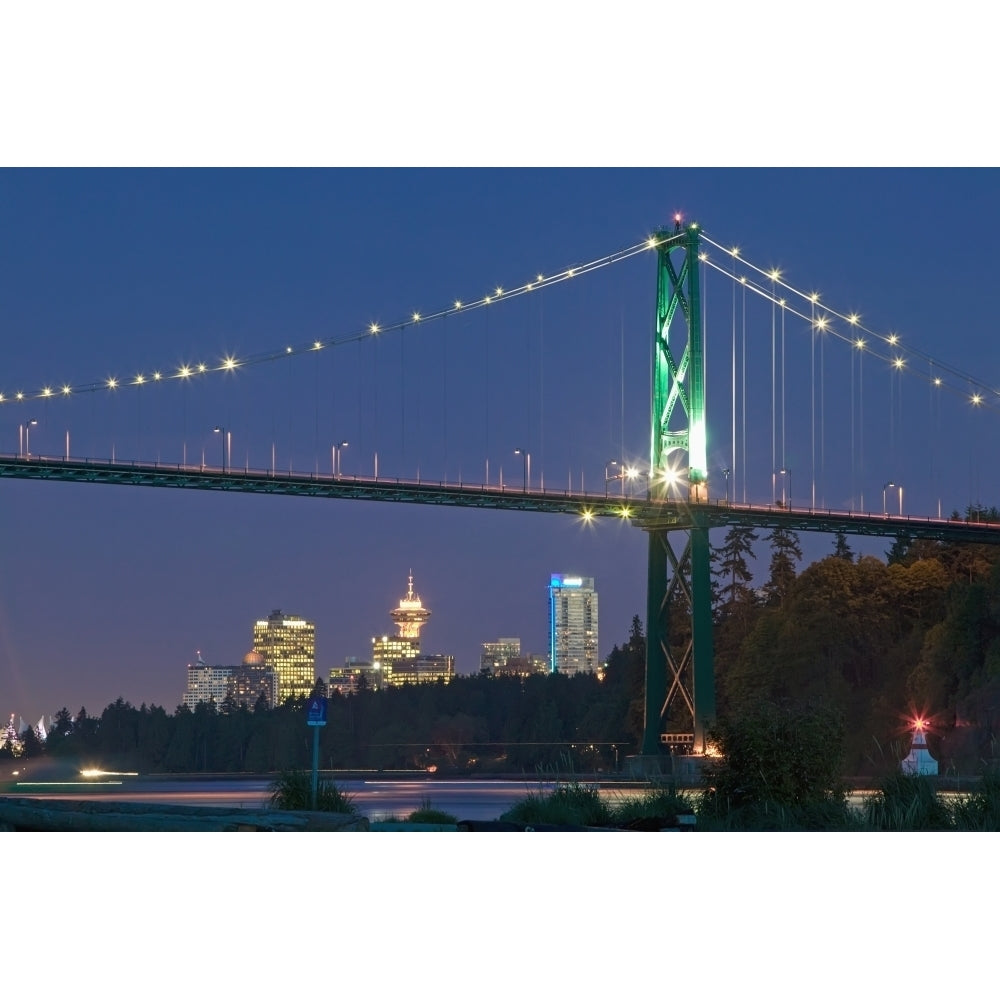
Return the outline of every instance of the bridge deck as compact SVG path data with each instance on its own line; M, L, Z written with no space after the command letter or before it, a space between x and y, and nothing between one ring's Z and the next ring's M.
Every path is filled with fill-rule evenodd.
M0 456L0 478L160 487L341 499L370 500L567 514L575 516L625 518L645 530L677 530L699 525L714 528L742 525L765 528L783 527L795 531L844 532L848 534L896 537L902 533L914 538L1000 544L1000 524L862 512L822 510L767 504L742 504L711 501L703 504L591 493L367 477L321 475L246 469L224 471L220 468L36 457Z

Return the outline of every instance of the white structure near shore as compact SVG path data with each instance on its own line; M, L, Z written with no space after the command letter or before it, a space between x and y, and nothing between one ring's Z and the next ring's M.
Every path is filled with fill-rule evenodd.
M939 774L938 763L929 753L924 734L924 724L922 720L916 720L913 738L910 750L907 756L901 763L901 769L904 774L917 775L935 775Z

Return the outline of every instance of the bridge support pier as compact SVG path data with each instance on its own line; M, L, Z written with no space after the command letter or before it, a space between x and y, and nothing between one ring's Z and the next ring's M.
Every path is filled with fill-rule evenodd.
M695 753L706 753L709 732L716 719L712 626L711 553L708 522L692 508L693 527L673 531L649 529L644 733L640 751L643 757L659 754L671 743L690 746ZM685 547L679 554L671 543L671 535L683 537Z

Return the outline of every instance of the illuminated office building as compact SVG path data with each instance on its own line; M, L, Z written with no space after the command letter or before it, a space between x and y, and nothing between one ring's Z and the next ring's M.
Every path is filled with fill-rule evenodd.
M550 631L549 662L551 672L570 674L598 671L598 596L594 588L594 578L556 574L551 574L549 590L549 627Z
M199 652L196 663L187 665L187 686L181 702L193 711L199 702L214 702L217 708L221 708L228 699L237 706L243 705L252 710L262 695L269 709L275 707L277 680L274 671L267 668L261 655L252 651L244 657L241 665L211 665L204 663Z
M520 659L521 654L519 638L499 638L495 641L482 643L482 650L480 662L480 670L493 674L500 674L507 671L508 661Z
M408 592L400 601L398 607L391 611L390 615L397 626L398 637L415 640L419 649L419 642L420 630L430 618L431 613L428 609L424 608L420 599L413 591L413 576L412 569L409 575Z
M253 627L253 651L262 655L266 666L274 671L277 676L277 704L283 704L288 698L308 698L316 682L315 661L315 624L298 617L284 614L276 609L267 619L258 620Z
M412 571L409 576L408 591L390 615L396 624L398 632L392 636L386 635L372 638L372 665L382 684L398 686L408 683L427 683L439 680L450 681L454 675L454 657L449 655L422 655L420 645L420 630L430 618L431 612L425 608L413 589Z

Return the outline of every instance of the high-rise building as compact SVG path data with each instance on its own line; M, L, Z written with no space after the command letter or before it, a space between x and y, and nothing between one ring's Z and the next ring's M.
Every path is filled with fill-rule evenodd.
M413 575L411 570L409 576L408 591L406 596L400 600L398 607L391 610L390 615L397 626L397 633L399 637L417 641L417 649L419 653L419 643L420 629L429 620L431 613L428 609L424 608L420 599L413 591Z
M308 698L316 682L315 661L315 624L298 617L284 614L278 608L266 619L258 620L253 626L253 651L263 655L265 665L277 674L277 702L282 705L288 698Z
M596 672L598 668L598 596L594 588L593 578L552 573L549 588L549 660L551 672L571 674L582 672Z
M431 612L423 606L421 600L413 591L413 577L412 570L409 576L408 591L390 615L396 624L398 632L393 636L372 637L372 664L384 684L399 685L407 683L425 683L439 680L450 681L454 675L454 656L441 654L430 656L421 655L420 640L420 630L430 617Z
M480 664L480 670L495 674L499 674L506 671L509 660L516 660L521 657L520 638L499 638L491 642L483 642Z
M267 668L261 655L252 651L244 657L241 665L209 665L203 661L199 651L196 663L187 666L187 686L181 702L193 711L199 702L214 702L219 709L228 698L237 706L243 705L253 710L262 694L269 709L275 706L277 679L274 671Z

